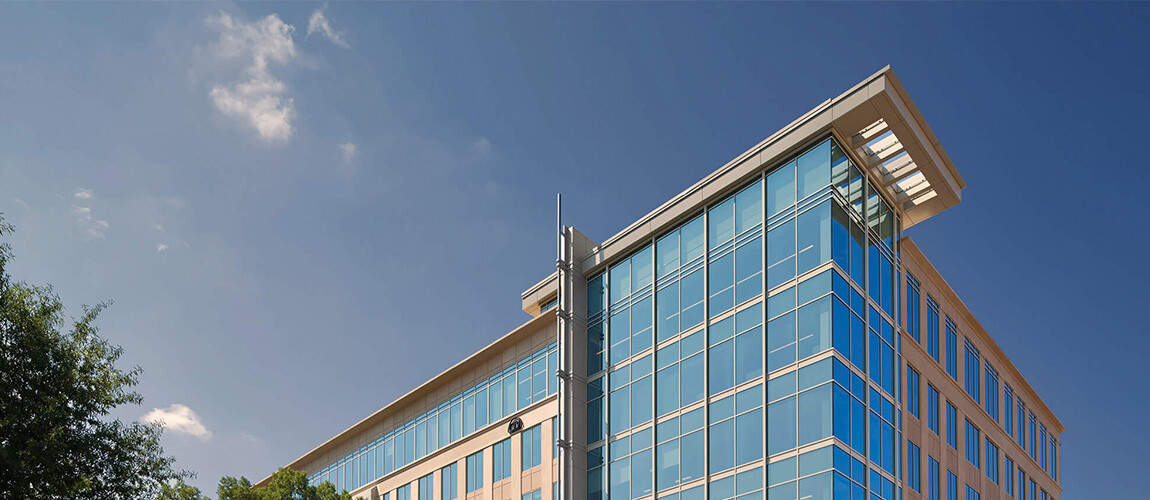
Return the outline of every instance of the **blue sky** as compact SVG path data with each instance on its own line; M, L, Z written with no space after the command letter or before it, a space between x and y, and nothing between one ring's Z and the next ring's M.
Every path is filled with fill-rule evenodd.
M158 408L174 423L163 442L210 492L222 474L261 478L524 321L517 294L553 270L553 193L564 191L565 220L598 241L606 238L812 107L891 63L968 183L962 204L908 231L1069 429L1063 437L1064 498L1125 498L1142 491L1141 461L1150 442L1144 422L1150 399L1140 380L1150 342L1145 320L1148 226L1140 215L1149 174L1142 154L1150 108L1145 4L376 4L346 3L22 4L0 3L0 210L16 227L12 271L20 280L54 284L75 314L83 303L115 300L99 322L105 336L126 348L125 363L142 365L144 406L123 411L132 420Z

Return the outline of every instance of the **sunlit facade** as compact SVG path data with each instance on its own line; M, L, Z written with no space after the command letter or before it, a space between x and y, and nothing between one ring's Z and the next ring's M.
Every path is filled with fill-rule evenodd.
M364 498L393 500L665 500L807 500L994 499L1043 500L1059 498L1060 435L1065 429L903 230L959 203L964 182L889 67L808 113L603 243L594 242L572 227L563 227L557 272L522 294L523 307L532 320L289 465L306 471L313 482L329 481Z

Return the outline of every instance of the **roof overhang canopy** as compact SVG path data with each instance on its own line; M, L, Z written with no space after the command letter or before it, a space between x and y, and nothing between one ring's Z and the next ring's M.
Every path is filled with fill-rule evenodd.
M593 248L582 260L584 271L590 273L646 243L652 237L684 221L700 207L729 194L730 188L758 175L762 168L774 165L832 131L852 149L874 182L881 185L902 215L902 228L908 228L959 203L965 182L888 65L837 97L825 101L615 235Z
M965 182L892 71L888 66L847 92L815 109L811 113L829 112L832 127L851 142L850 146L861 160L874 181L880 184L904 215L902 227L910 227L959 203Z

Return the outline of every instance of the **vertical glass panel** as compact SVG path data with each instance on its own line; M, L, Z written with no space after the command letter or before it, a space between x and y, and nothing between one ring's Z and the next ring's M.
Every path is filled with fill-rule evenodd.
M762 293L762 285L761 272L763 264L763 254L762 241L761 237L757 237L737 248L735 252L735 281L736 285L735 296L735 303L738 304Z
M708 241L709 247L713 249L731 240L734 236L734 211L735 199L731 197L708 211Z
M864 185L865 181L861 171L855 165L851 164L849 170L849 176L850 194L848 199L852 209L861 216L865 215L864 198Z
M637 353L652 346L652 297L648 296L642 300L634 303L631 309L631 330L632 334L631 343L632 353Z
M699 324L703 321L703 302L704 291L703 270L699 269L683 277L680 283L681 304L682 310L680 314L680 328L684 331Z
M798 199L802 200L830 183L831 170L830 165L831 154L830 149L831 141L828 140L802 155L797 161Z
M604 322L600 322L588 326L587 351L588 374L593 374L597 373L605 368L604 346L605 342L604 327Z
M734 342L729 340L711 348L709 352L709 378L710 394L714 394L728 389L734 386Z
M680 459L679 440L675 439L665 443L658 445L656 453L656 483L659 490L665 489L679 484L680 478Z
M547 362L546 357L540 356L531 363L532 375L531 402L533 403L541 400L546 396Z
M703 354L699 353L684 360L680 363L681 376L680 401L683 406L693 403L702 399L704 395L705 385Z
M630 259L632 271L631 274L632 281L631 286L631 291L637 291L651 284L652 280L653 252L652 248L648 246Z
M661 415L679 408L679 367L677 364L669 367L658 372L656 383L656 405L657 413Z
M825 384L821 386L798 395L798 431L799 437L798 445L801 446L831 436L831 421L832 413L831 384Z
M767 280L768 290L795 277L795 221L791 220L770 230L767 239Z
M771 217L795 204L795 186L796 162L791 162L768 175L766 199L767 209L767 216Z
M631 280L630 276L631 268L631 264L629 260L616 265L611 268L609 281L610 289L610 293L609 297L612 304L629 296L631 292Z
M659 239L656 244L656 258L657 274L661 278L678 269L680 265L679 236L679 231L675 231Z
M510 415L515 413L515 374L504 377L504 415Z
M851 269L850 252L851 248L850 235L850 228L851 222L845 211L836 201L831 204L831 250L832 258L849 276Z
M604 282L605 275L601 275L588 282L588 316L591 317L603 311L605 307L606 300Z
M797 414L796 397L792 396L769 404L767 432L768 454L772 455L795 448L796 444Z
M630 357L632 352L630 345L630 308L611 314L609 333L611 347L610 348L610 364L614 365L623 361Z
M705 465L704 454L696 451L704 449L704 433L701 429L692 433L684 435L680 439L681 450L695 450L695 452L681 454L681 481L686 482L703 477L705 472Z
M762 412L761 408L739 415L736 419L736 433L737 437L735 453L736 465L742 465L762 458L763 450L763 429Z
M853 281L860 286L865 286L866 281L866 269L864 265L864 256L863 249L865 246L865 234L862 227L852 221L851 225L850 270L850 276Z
M599 398L588 402L587 431L588 434L587 439L589 443L597 442L605 437L605 432L603 420L603 398Z
M451 406L450 413L450 441L453 442L459 439L462 426L462 421L461 406L458 402Z
M637 453L631 457L632 487L631 499L636 499L651 494L653 491L652 479L654 468L652 450L648 449Z
M849 168L851 164L836 142L831 141L831 183L833 184L844 199L849 200L850 196L849 185Z
M797 273L801 274L829 260L831 248L830 219L830 209L831 201L828 200L798 216L797 238L798 242Z
M611 392L609 407L610 412L609 425L611 434L615 434L630 428L630 386Z
M530 365L527 365L520 368L517 373L518 380L517 409L523 409L531 403L531 397L532 393L531 388L531 374Z
M703 218L699 217L694 220L684 225L680 230L680 247L681 253L680 258L681 264L686 264L703 255L704 247Z
M467 435L474 431L475 414L474 401L474 396L469 396L463 400L463 435Z
M796 362L796 334L795 313L791 312L770 321L767 328L767 368L769 372Z
M762 328L758 327L739 335L736 339L736 358L735 362L736 372L735 384L741 384L763 375L762 360L763 349Z
M709 313L711 317L715 316L731 309L734 304L734 258L733 253L729 253L710 263L708 277L710 294Z
M831 302L832 296L828 295L799 309L798 314L798 359L803 359L830 348L831 334Z
M648 376L634 382L631 386L631 420L632 426L645 422L650 421L652 417L652 377Z
M736 214L735 234L740 234L762 222L762 182L759 181L746 188L735 196Z
M629 499L631 495L630 475L631 476L629 459L625 458L620 460L612 462L608 473L610 485L609 494L609 498L614 499Z
M675 282L670 285L658 291L656 297L656 305L658 322L656 328L656 335L659 342L670 338L679 333L678 315L679 311L679 283Z
M710 472L713 474L734 467L735 431L734 420L728 420L711 425L709 435L710 439L708 444L710 464Z

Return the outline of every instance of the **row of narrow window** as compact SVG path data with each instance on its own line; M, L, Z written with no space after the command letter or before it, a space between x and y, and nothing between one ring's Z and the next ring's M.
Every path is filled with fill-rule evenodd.
M1036 413L1027 410L1022 399L1015 396L1013 388L1001 379L998 372L968 338L963 338L963 389L994 421L1002 424L1004 430L1054 480L1058 481L1058 444L1056 436L1037 421ZM926 298L926 349L929 356L944 365L947 374L958 383L958 334L956 325L949 316L941 315L937 301L927 293ZM922 342L920 329L921 289L919 281L908 272L906 289L907 331L916 342ZM919 411L919 373L908 366L908 411L917 418L921 418ZM928 428L938 433L938 390L928 383ZM945 324L946 360L940 360L940 323ZM1000 385L1003 398L999 399Z
M927 455L927 468L924 486L919 470L920 458L920 448L912 443L908 443L908 461L907 486L919 493L925 493L926 500L941 500L944 492L947 500L959 500L959 479L954 472L947 470L945 491L941 482L941 470L939 461L932 456ZM1005 457L1005 465L1002 478L1004 489L1007 495L1018 500L1057 500L1054 496L1039 487L1033 477L1028 478L1022 467L1017 468L1016 477L1014 465L1009 457ZM965 500L980 500L980 492L978 488L964 484ZM995 483L999 484L998 471L996 467L993 478L988 474ZM1017 488L1014 482L1017 476Z

